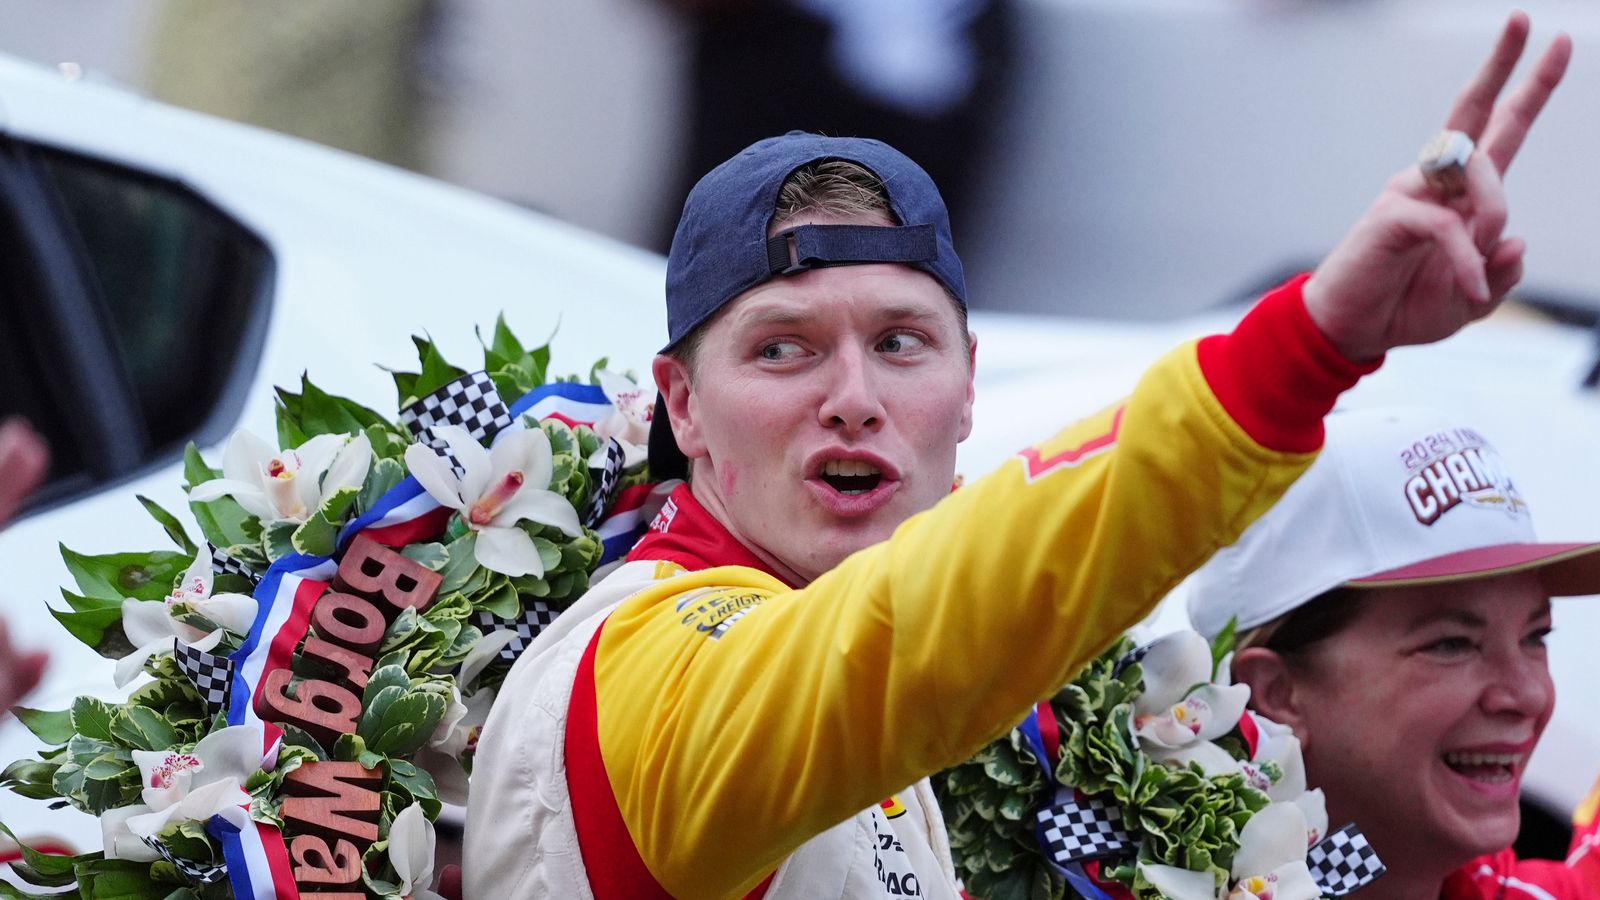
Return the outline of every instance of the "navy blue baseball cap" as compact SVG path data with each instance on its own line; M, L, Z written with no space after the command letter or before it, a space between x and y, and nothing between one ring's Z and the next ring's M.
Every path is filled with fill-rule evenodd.
M947 209L936 186L921 166L887 144L867 138L830 137L798 131L754 143L704 176L689 193L668 256L666 289L669 341L661 352L668 352L734 298L763 282L820 267L874 263L900 263L920 269L935 278L964 310L967 304L963 269L953 245ZM793 172L807 165L827 161L850 161L872 172L882 183L897 225L805 224L769 235L781 185ZM663 401L658 400L651 431L649 459L654 478L686 477L687 463L673 437Z

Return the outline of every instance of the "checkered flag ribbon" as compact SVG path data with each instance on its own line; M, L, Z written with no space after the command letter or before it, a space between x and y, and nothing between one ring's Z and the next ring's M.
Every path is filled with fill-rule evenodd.
M447 462L457 478L464 478L465 468L451 452L448 444L431 428L423 430L417 437L418 443L429 448L442 459Z
M1063 787L1058 789L1053 802L1040 810L1037 816L1041 845L1046 856L1063 866L1082 861L1126 854L1137 851L1138 844L1121 826L1122 813L1119 807L1094 797L1080 797L1074 788Z
M600 522L615 498L617 489L620 482L624 459L624 452L620 443L614 438L609 438L605 447L605 459L603 465L597 470L588 504L584 514L584 523L586 527L593 528Z
M209 885L221 879L227 872L226 863L196 863L176 856L160 841L152 837L142 837L143 842L176 867L181 874L191 881L203 885Z
M500 658L513 661L528 647L540 632L554 622L559 613L543 601L533 600L520 617L510 620L502 619L486 611L480 611L474 614L474 622L486 635L496 631L511 629L517 634L498 654Z
M214 711L228 709L233 672L233 662L226 657L214 655L185 645L181 640L174 638L174 655L179 668L191 679L202 698Z
M1371 846L1354 824L1347 824L1308 850L1306 862L1314 880L1326 898L1336 898L1345 896L1368 884L1385 873L1386 869Z
M1118 659L1114 667L1113 677L1118 677L1130 666L1142 662L1153 644L1147 643L1128 652Z
M508 408L499 396L489 375L481 370L463 375L400 411L400 422L420 441L427 430L438 426L455 425L462 427L481 443L488 444L495 434L513 422Z
M250 580L252 584L258 583L260 579L252 570L229 555L224 551L208 543L211 553L213 575L234 575L243 577Z

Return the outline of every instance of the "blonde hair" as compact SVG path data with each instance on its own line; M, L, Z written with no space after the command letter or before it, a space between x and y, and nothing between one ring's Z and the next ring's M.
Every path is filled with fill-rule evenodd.
M885 218L893 224L900 224L890 206L885 186L875 173L856 163L840 160L827 160L801 167L789 175L780 187L772 219L774 227L806 213L817 213L840 217L872 216Z

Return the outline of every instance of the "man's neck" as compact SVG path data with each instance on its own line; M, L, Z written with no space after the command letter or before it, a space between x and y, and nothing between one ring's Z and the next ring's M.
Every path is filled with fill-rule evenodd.
M689 486L695 498L706 512L734 539L753 555L764 563L771 572L785 582L796 587L805 587L812 580L801 575L775 556L741 534L719 497L712 491L703 490L692 481Z
M690 487L681 484L672 493L644 536L627 555L629 560L658 560L672 562L692 571L728 565L749 567L765 572L793 587L802 587L809 582L769 553L743 540L728 526L725 510L720 515L707 507Z

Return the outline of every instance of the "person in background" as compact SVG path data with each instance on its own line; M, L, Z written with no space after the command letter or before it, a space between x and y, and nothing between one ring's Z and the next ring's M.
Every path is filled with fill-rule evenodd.
M1565 861L1519 860L1509 848L1518 834L1520 778L1555 705L1544 640L1551 628L1551 597L1600 593L1600 543L1538 543L1529 508L1508 468L1482 433L1463 422L1419 409L1343 412L1329 416L1323 453L1280 502L1199 570L1189 584L1189 609L1197 630L1212 637L1234 620L1239 636L1231 667L1234 680L1250 686L1253 709L1293 729L1302 746L1307 781L1325 791L1330 823L1357 822L1389 871L1360 895L1380 900L1600 898L1600 858L1590 852L1595 832L1594 803L1580 810L1570 856Z
M966 244L964 212L981 187L987 152L1009 91L1017 41L1015 0L657 0L683 13L689 30L688 118L683 131L687 145L665 210L676 210L699 177L755 140L794 129L831 135L871 135L909 155L930 175L948 204L957 240ZM657 247L665 252L677 224L673 217L658 226Z
M49 456L45 443L24 419L12 418L0 423L0 528L4 527L20 510L26 499L42 481L47 471ZM22 653L13 648L4 619L0 619L0 709L9 710L37 685L42 677L47 661L47 654L41 651Z

